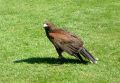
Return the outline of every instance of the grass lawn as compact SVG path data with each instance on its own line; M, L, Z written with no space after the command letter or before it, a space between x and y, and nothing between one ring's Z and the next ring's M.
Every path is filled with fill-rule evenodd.
M120 0L0 0L0 83L119 83L120 81ZM76 58L65 53L64 52L64 56L68 61L61 61L57 59L58 55L55 50L53 46L49 41L46 36L43 28L43 23L45 20L49 20L58 26L76 34L77 36L82 37L85 43L85 46L94 56L99 58L98 64L87 64L87 65L79 63Z

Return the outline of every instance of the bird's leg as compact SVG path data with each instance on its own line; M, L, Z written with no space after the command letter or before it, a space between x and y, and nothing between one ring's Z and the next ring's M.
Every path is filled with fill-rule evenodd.
M63 50L59 48L56 48L56 50L59 56L57 57L61 59L64 58L62 55Z
M78 59L82 62L84 62L84 61L80 55L79 53L78 53L74 55L78 58L80 58Z

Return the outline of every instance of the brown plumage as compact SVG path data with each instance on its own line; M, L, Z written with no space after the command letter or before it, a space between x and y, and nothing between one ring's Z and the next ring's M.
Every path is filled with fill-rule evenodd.
M64 51L71 55L72 55L78 58L83 62L84 61L80 55L81 54L86 58L94 63L97 63L96 59L83 47L83 41L81 39L74 35L66 31L65 31L62 29L57 28L54 24L47 22L44 24L44 27L46 34L48 38L52 43L56 49L57 52L60 58L64 57L62 56L62 52L64 52Z

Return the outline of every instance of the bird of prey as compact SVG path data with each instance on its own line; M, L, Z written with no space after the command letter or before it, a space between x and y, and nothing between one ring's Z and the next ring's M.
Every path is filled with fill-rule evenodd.
M55 48L59 56L59 58L63 58L62 53L62 52L66 52L71 55L77 57L81 62L85 62L84 61L81 55L86 58L93 63L97 63L96 57L95 59L86 49L83 44L84 44L82 40L75 35L71 33L57 27L52 23L48 22L45 22L43 26L45 30L46 34L46 35L50 41L51 41Z

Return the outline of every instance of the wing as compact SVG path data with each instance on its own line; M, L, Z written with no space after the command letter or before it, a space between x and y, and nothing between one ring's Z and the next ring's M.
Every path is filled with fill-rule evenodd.
M49 36L53 39L51 40L56 47L59 47L63 50L67 52L72 55L74 53L78 53L79 48L83 45L83 42L82 42L77 38L73 36L68 34L54 33L49 33Z
M79 38L74 34L62 29L57 29L52 32L59 33L64 35L68 35L72 37L76 38L82 43L83 43L82 39Z

